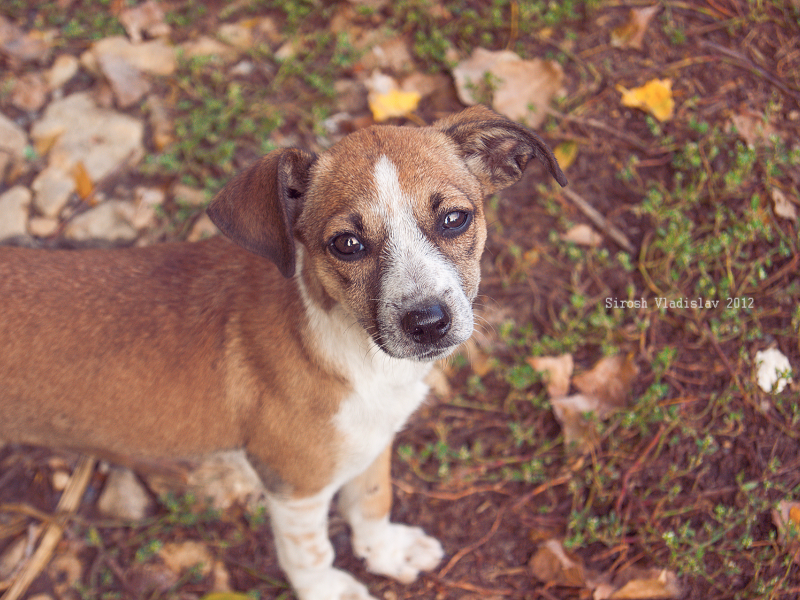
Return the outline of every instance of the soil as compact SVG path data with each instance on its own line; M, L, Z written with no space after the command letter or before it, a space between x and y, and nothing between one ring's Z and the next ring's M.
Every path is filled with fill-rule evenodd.
M746 4L729 0L670 4L670 21L686 38L676 46L662 28L651 27L641 51L619 51L608 44L608 31L626 18L628 7L610 6L570 22L571 41L537 38L524 41L530 57L570 48L565 68L567 93L561 112L574 115L542 134L552 147L567 140L580 143L580 155L568 172L571 186L640 248L653 226L636 210L642 199L619 176L634 152L641 158L638 178L671 182L674 169L667 154L655 143L644 113L621 107L616 86L633 87L656 77L671 77L679 115L661 127L679 145L691 138L681 111L691 109L699 120L724 127L732 115L748 111L759 115L779 101L781 131L800 140L800 26L796 18L781 25L770 2L762 10L773 17L749 21L746 32L732 25L745 16ZM455 464L448 478L437 478L435 462L394 457L395 492L393 520L419 525L443 542L447 555L440 569L407 586L368 573L350 551L347 527L332 514L331 535L337 554L336 564L366 583L375 597L390 599L590 598L589 590L544 584L534 579L527 565L542 538L565 535L575 498L569 487L570 477L597 459L554 452L544 484L478 477ZM533 326L533 336L557 336L554 320L577 287L589 298L609 292L625 298L628 283L645 290L641 275L600 267L594 272L574 273L553 249L550 234L565 223L586 223L584 215L564 197L543 191L544 169L532 164L521 182L500 195L484 257L480 305L496 328L485 333L484 347L503 363L518 363L521 350L501 339L496 330L503 318ZM89 566L86 585L103 590L107 597L196 598L209 591L210 578L185 581L167 596L155 590L160 573L157 561L140 560L135 553L148 540L202 539L230 572L232 589L258 591L262 598L290 597L277 564L268 526L237 509L207 519L202 512L191 525L171 521L165 507L144 525L123 528L105 523L92 508L104 477L95 473L76 519L70 523L56 553L74 553ZM481 407L465 406L458 398L473 398L470 365L459 363L446 367L452 393L432 396L398 437L396 445L421 450L438 441L445 430L451 449L479 441L509 464L523 463L536 451L529 440L516 447L509 439L510 424L533 431L537 440L555 440L561 431L551 412L530 402L515 402L515 389L494 370L482 378ZM680 483L691 493L672 508L685 511L697 530L708 516L703 503L738 505L741 492L734 475L743 471L756 480L774 456L780 459L788 489L800 486L800 446L796 437L783 436L782 425L750 411L729 446ZM644 339L621 330L620 343L638 346L642 374L631 393L636 398L654 381L649 362L664 344L677 349L676 365L667 379L671 398L686 399L681 408L687 421L717 426L704 398L744 371L734 343L710 344L703 336L665 320L655 324ZM54 454L48 450L14 447L0 450L0 501L52 514L60 496L50 485ZM687 465L697 448L687 442L667 448L630 475L623 509L630 520L646 524L655 502L636 493L656 485L671 466ZM730 598L758 574L742 571L712 585L701 578L683 578L684 598L701 600ZM800 569L774 562L757 575L764 579L783 578L783 598L800 598ZM597 543L576 552L588 566L601 572L620 566L619 556ZM774 307L765 330L791 331L791 313L765 288L758 301ZM666 550L643 547L632 539L622 562L658 567ZM773 266L771 290L789 286L797 274L797 258ZM437 100L436 111L422 107L416 118L429 122L441 114L462 108L453 94ZM59 590L58 569L49 568L33 584L28 594ZM576 363L588 367L602 354L598 347L584 347L575 354ZM756 526L762 540L771 540L772 520L765 512ZM526 264L515 258L514 248L538 251L540 259ZM90 578L107 569L125 575L103 583ZM21 531L4 531L0 520L0 548ZM558 218L540 200L543 195L560 206ZM209 16L200 26L214 32L219 23ZM93 527L101 534L102 546L88 542ZM631 441L643 454L651 438ZM789 360L800 365L800 348L793 346ZM286 134L300 118L287 112ZM612 254L621 249L606 237L603 242ZM74 455L59 453L67 464L74 464ZM526 392L529 397L542 393L536 386Z

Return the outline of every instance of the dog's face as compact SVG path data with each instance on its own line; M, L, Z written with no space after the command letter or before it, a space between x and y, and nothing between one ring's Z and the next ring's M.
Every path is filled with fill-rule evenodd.
M426 361L440 358L468 339L473 329L472 303L478 292L480 257L487 237L482 198L519 180L530 157L539 157L562 186L567 183L551 151L535 134L485 108L474 107L424 128L378 126L355 132L318 157L293 149L274 151L235 178L214 198L208 214L226 235L249 250L270 258L286 277L296 276L298 244L303 245L301 282L311 300L327 311L341 306L384 352L393 357Z
M315 301L327 308L336 303L346 308L383 351L396 358L434 360L470 338L473 327L472 302L477 294L479 281L479 262L486 237L482 187L459 157L454 142L439 131L427 128L376 127L353 133L328 152L320 156L312 167L303 208L294 232L305 248L302 278Z

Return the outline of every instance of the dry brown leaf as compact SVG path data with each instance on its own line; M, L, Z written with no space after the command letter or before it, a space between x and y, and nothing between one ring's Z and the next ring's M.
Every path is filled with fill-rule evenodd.
M795 564L800 565L800 502L782 500L772 511L772 518L778 533L778 542L787 553L793 554L793 560Z
M570 557L565 551L561 542L556 539L551 539L542 543L529 561L529 567L535 578L547 584L582 588L587 586L587 573L585 568L578 557Z
M675 573L664 569L650 569L641 573L635 578L631 579L609 597L612 600L667 600L681 597L682 591Z
M200 573L204 576L208 575L211 571L215 562L208 549L204 544L194 541L179 542L170 542L165 544L158 553L160 557L169 568L169 569L178 574L187 569L200 565Z
M583 417L587 413L592 413L596 415L599 413L599 403L597 399L583 394L575 394L570 396L560 397L550 399L554 414L562 429L565 445L569 447L574 444L576 452L587 452L597 443L595 428L591 421Z
M625 356L619 355L602 358L591 370L574 377L573 382L577 389L586 395L597 399L597 414L602 418L615 409L625 405L630 391L631 385L639 372L632 353Z
M660 9L660 5L657 4L651 7L635 8L631 9L628 16L628 20L622 25L614 29L611 34L611 44L613 47L642 49L643 40L650 22Z
M452 72L460 100L466 104L490 103L495 110L516 121L522 121L533 127L537 127L545 120L551 100L561 91L564 76L562 67L554 61L547 61L539 59L524 60L510 50L492 51L477 47L470 57L457 65Z
M536 371L544 373L547 385L548 394L551 399L563 397L568 393L574 365L572 354L564 354L556 357L529 357L527 360L528 364Z
M771 193L775 214L779 217L793 221L797 219L798 215L795 205L787 197L782 190L776 187L772 187Z
M751 149L761 146L768 141L770 137L776 134L775 128L770 122L766 121L763 115L752 112L744 112L732 116L730 125L727 129L735 128L736 132Z

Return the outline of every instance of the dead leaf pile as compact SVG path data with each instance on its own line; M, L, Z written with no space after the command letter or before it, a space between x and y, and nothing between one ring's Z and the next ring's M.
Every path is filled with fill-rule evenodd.
M614 574L598 572L585 566L580 557L568 553L564 548L561 540L553 538L541 543L528 564L530 571L534 578L548 585L583 589L592 591L592 600L665 600L681 598L682 590L675 573L664 569L630 567L624 568Z
M625 407L632 383L638 374L633 355L617 355L601 359L591 370L572 378L574 363L571 355L566 354L556 357L529 357L528 362L532 368L545 374L547 390L554 413L562 428L566 445L574 445L581 452L589 451L596 443L594 426L586 416L589 412L599 419L603 419L615 411ZM581 393L568 395L571 382Z

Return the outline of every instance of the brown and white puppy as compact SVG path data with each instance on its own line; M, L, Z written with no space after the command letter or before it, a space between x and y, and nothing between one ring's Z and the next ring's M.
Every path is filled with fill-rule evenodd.
M372 127L353 133L318 157L293 148L274 151L235 177L215 198L207 211L228 239L108 251L52 251L0 248L0 437L7 441L74 448L95 453L143 458L196 456L223 449L244 448L266 487L279 560L301 600L372 598L362 584L332 566L334 552L327 536L328 505L339 490L339 507L352 528L353 546L371 570L409 583L443 557L442 545L419 529L389 522L391 491L389 473L391 439L427 395L424 379L432 364L467 340L473 331L472 303L479 289L479 262L487 233L482 198L519 180L530 157L539 158L562 186L567 183L550 149L533 133L487 109L476 106L426 128Z

